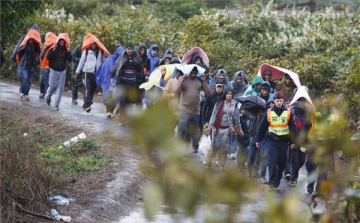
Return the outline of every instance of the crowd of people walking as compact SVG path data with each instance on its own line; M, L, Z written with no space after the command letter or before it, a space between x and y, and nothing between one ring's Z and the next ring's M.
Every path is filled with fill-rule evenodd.
M18 75L21 79L19 94L20 100L30 101L28 96L37 65L41 67L41 87L39 96L47 106L51 106L52 96L56 90L54 109L59 110L67 72L67 66L71 61L72 105L78 106L78 89L84 89L82 111L90 113L96 86L101 86L106 107L106 116L110 118L125 111L128 106L137 105L141 107L154 106L161 100L167 102L171 110L178 116L177 137L191 144L195 153L199 151L199 140L202 134L211 135L212 151L203 163L212 168L213 159L216 159L215 164L223 172L227 158L237 159L237 166L243 171L247 171L248 177L258 177L260 183L268 184L271 189L277 188L283 176L290 181L290 186L295 187L297 183L299 170L305 163L310 176L319 168L317 183L310 179L306 190L312 194L326 177L330 164L324 158L319 161L317 148L323 144L325 140L332 140L335 136L328 127L337 123L338 117L330 102L331 92L326 91L321 97L322 103L321 108L316 109L309 95L308 89L302 85L298 75L292 71L266 64L262 65L250 85L245 71L241 70L230 76L225 69L218 69L211 78L209 59L201 48L195 47L184 54L182 59L175 57L171 48L165 51L164 56L160 59L158 45L154 44L149 48L143 43L136 46L132 43L127 43L124 48L120 47L111 55L101 41L91 34L87 34L78 46L71 51L69 34L61 32L58 36L50 32L45 35L45 43L41 42L40 33L35 26L18 42L11 59L18 62ZM151 97L152 93L159 97Z

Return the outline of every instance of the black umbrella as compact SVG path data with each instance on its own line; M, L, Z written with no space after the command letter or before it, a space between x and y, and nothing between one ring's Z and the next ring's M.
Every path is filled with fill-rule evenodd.
M259 109L263 109L267 107L267 105L266 101L259 96L255 95L250 95L248 96L242 96L235 98L237 101L241 103L246 111L255 116L259 111Z

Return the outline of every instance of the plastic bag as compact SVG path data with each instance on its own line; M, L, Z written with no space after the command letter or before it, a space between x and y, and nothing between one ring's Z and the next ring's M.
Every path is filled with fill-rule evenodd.
M202 155L203 155L207 158L210 154L212 149L212 144L211 139L209 135L203 134L203 135L200 140L199 145L199 150Z

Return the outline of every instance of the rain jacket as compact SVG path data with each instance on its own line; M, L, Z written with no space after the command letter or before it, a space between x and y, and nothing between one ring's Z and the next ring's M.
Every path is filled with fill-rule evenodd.
M71 62L72 57L70 52L68 52L67 47L68 46L70 46L70 41L69 37L67 33L60 33L58 37L56 43L57 47L55 49L55 44L52 46L50 51L47 56L47 58L49 61L49 67L54 70L57 71L62 71L66 69L66 61ZM66 40L65 41L65 47L60 47L58 42L62 39Z
M160 48L155 44L153 44L149 49L147 54L150 65L150 69L148 71L149 76L150 76L153 70L157 67L158 67L159 63L159 59L158 55L154 56L152 56L152 49L155 48Z
M235 73L233 77L233 81L231 82L234 93L233 97L235 98L239 96L243 96L248 87L244 80L245 80L245 76L246 76L244 71L240 70ZM237 83L236 80L239 74L240 76L241 74L243 81L241 83Z
M114 87L112 83L116 83L116 76L112 78L113 80L112 82L110 73L117 59L124 51L123 46L122 48L121 46L117 48L116 52L108 57L98 69L95 74L96 78L96 81L97 85L101 86L103 93L103 102L106 106L109 102L107 100L109 94L113 87Z
M211 92L215 92L215 84L220 80L219 78L219 74L220 74L222 70L225 75L225 78L223 82L224 88L224 89L231 88L232 88L231 84L229 80L227 72L223 69L219 69L216 74L214 78L212 79L209 87L210 87Z
M264 80L260 77L262 76L255 76L252 83L252 89L246 92L245 95L245 96L250 95L258 95L260 92L261 91L257 89L256 86L257 84L261 84Z

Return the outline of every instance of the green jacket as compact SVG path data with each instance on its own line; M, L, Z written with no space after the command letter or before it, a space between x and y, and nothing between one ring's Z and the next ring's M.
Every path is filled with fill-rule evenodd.
M74 76L81 57L82 52L81 49L81 44L80 44L76 46L73 50L71 54L72 54L72 76Z
M261 76L255 76L252 83L252 89L246 92L245 96L250 95L258 95L260 92L261 91L257 89L256 86L257 84L261 84L264 81Z

